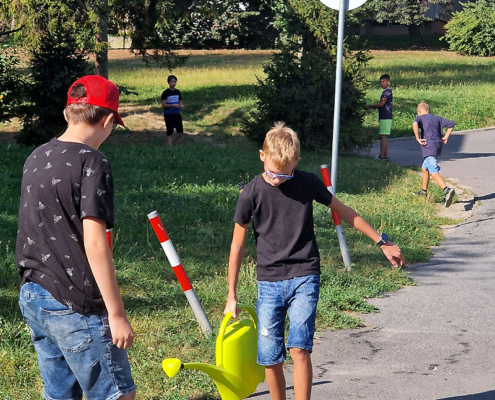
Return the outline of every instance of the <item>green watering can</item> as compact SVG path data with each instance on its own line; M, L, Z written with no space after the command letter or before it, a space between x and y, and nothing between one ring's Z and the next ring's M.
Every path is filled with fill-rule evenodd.
M214 381L223 400L238 400L243 399L254 393L259 383L265 380L265 368L256 363L257 349L257 319L255 310L247 306L238 305L238 307L250 313L251 319L241 319L232 324L227 326L232 317L230 311L224 318L220 327L216 343L216 366L203 363L183 363L177 359L167 359L162 362L162 366L166 374L171 378L175 376L181 368L200 370L208 374Z

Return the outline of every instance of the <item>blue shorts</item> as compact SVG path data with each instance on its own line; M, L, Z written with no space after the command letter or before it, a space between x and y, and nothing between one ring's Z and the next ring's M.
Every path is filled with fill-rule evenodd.
M258 321L258 347L257 364L267 366L272 366L284 361L286 357L286 348L299 348L312 352L316 312L319 295L319 287L320 277L316 274L279 281L272 282L258 281L257 315ZM284 336L285 320L288 312L290 323L287 347L284 343Z
M44 383L43 397L48 400L81 400L84 392L86 400L114 400L135 390L135 386L132 378L126 350L117 348L112 342L107 315L95 315L85 316L71 310L53 298L51 294L36 283L29 282L22 285L19 301L20 308L24 318L30 329L32 340L37 353L40 372Z
M422 168L426 170L431 174L439 172L441 168L438 166L437 161L437 157L435 156L427 156L423 161Z

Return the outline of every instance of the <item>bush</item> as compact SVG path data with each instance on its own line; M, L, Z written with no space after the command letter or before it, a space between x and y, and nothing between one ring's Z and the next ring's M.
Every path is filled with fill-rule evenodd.
M19 63L14 50L7 45L0 42L0 47L1 51L0 56L0 123L10 121L13 117L17 116L18 108L22 101L22 97L25 89L25 82L21 74L17 68Z
M16 138L21 145L40 145L61 134L66 127L66 123L63 114L67 99L67 91L72 83L77 79L87 74L87 59L84 53L79 50L76 42L75 35L70 32L60 30L56 34L48 33L42 37L38 49L31 52L31 58L29 67L31 72L31 83L28 90L28 96L29 104L24 107L23 127Z
M332 144L334 111L337 27L337 13L329 9L317 0L295 0L288 3L279 3L277 27L282 33L280 38L281 52L273 56L272 62L263 66L267 77L264 81L259 79L256 87L257 109L243 121L242 131L248 137L259 143L263 141L266 133L275 121L284 121L298 133L302 145L307 148L331 148ZM351 53L346 44L343 74L340 119L339 152L348 152L368 148L372 142L372 133L362 131L364 113L365 77L360 71L369 58L366 53L359 51Z
M487 0L480 0L476 2L464 4L464 11L454 13L453 17L445 26L446 30L445 39L450 45L450 50L463 54L481 56L495 56L495 2Z

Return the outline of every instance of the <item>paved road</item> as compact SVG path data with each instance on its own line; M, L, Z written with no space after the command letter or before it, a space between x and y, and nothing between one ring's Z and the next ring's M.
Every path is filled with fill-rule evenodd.
M495 245L495 129L451 136L440 162L442 176L458 178L459 183L472 189L478 206L473 216L457 226L445 230L446 238L434 251L434 257L427 263L410 267L410 273L418 286L405 288L370 302L380 309L380 313L362 316L367 328L326 333L316 343L313 355L314 374L313 399L432 400L444 399L483 400L495 400L495 253L493 249ZM389 154L392 161L404 165L419 165L421 161L420 149L413 139L390 141ZM258 400L269 400L266 384L262 384L252 398ZM291 376L287 373L288 399L294 399ZM374 146L370 154L377 155L379 150Z

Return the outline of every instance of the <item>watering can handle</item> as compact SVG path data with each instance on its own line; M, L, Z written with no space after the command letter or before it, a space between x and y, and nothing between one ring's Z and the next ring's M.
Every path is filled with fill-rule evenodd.
M223 340L226 328L228 324L232 317L232 313L228 312L225 316L220 326L218 335L216 341L216 365L219 366L223 364ZM257 328L257 316L255 311L252 307L239 304L238 303L237 308L246 311L250 314L256 328Z

